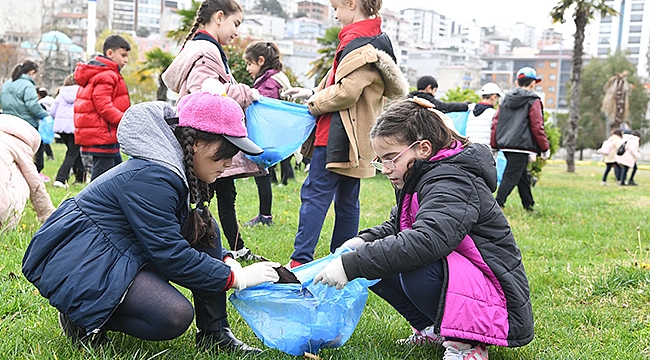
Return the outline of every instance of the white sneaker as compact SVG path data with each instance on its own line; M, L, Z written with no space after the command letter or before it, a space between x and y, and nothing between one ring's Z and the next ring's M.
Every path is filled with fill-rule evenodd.
M444 338L434 332L434 326L430 326L420 331L412 327L413 332L414 333L407 338L398 340L397 343L401 345L433 345L440 346L444 343Z
M62 182L58 181L54 181L52 185L55 187L66 189L68 188L68 185Z
M446 349L442 360L488 360L488 352L485 344L480 343L474 347L467 343L460 342L454 341L445 341L442 346Z

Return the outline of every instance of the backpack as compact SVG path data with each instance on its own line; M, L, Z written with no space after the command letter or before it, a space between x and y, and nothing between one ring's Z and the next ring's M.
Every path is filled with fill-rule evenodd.
M626 145L627 141L622 144L621 145L617 150L617 155L621 156L625 153L626 149Z

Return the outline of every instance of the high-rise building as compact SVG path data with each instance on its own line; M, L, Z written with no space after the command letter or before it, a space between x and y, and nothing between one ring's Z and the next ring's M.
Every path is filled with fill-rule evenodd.
M439 14L432 10L428 10L413 8L409 8L400 11L400 17L410 24L410 29L409 40L414 44L433 47L437 39L450 35L451 31L450 26L450 21L443 15Z
M588 36L585 51L596 57L604 57L618 50L627 52L629 60L637 66L637 74L642 77L648 78L648 50L650 42L650 0L607 0L606 4L616 10L621 16L615 16L597 17L588 27Z

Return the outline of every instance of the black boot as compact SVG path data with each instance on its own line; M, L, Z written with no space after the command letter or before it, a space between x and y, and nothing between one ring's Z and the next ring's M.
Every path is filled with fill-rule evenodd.
M230 328L227 320L226 303L226 292L212 293L204 293L192 292L194 300L197 330L196 339L197 349L219 352L223 351L228 352L238 352L244 355L255 355L262 352L260 349L249 346L235 337Z

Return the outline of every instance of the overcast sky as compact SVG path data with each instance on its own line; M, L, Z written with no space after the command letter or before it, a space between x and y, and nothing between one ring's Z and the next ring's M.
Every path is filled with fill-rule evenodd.
M396 11L406 8L416 8L429 9L453 19L475 19L479 26L490 26L494 25L508 27L517 22L523 22L536 28L538 32L546 28L552 27L565 34L565 38L573 34L574 28L571 24L571 17L567 17L568 21L566 25L552 24L549 14L559 0L536 0L532 1L518 0L498 0L494 1L478 0L383 0L382 8Z

